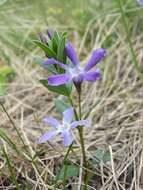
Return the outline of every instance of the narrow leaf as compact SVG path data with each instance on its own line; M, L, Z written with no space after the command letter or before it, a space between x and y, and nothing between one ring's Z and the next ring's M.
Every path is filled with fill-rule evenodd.
M6 160L7 165L9 170L10 175L12 180L16 186L16 189L19 190L20 190L19 184L18 184L15 173L14 172L14 167L13 167L10 159L8 155L5 147L2 148L4 157Z
M11 146L19 155L20 153L17 147L5 133L0 129L0 138L1 138L6 142L10 145L8 146Z
M51 64L51 65L44 64L44 60L40 57L38 56L34 56L34 58L33 58L35 63L39 65L45 69L46 69L51 72L56 74L57 72L55 67L53 67L55 66Z
M53 92L55 92L59 94L66 95L64 96L69 96L71 92L71 85L66 85L52 86L48 85L48 80L44 79L39 81L49 90Z
M57 98L54 98L54 103L56 108L59 113L63 113L68 107L70 107L68 104L61 100Z
M33 40L33 42L43 50L49 58L53 58L51 57L56 58L56 53L50 48L43 43L37 40Z
M57 60L61 61L62 62L66 61L64 60L65 58L65 51L64 53L65 48L65 44L66 40L64 36L63 38L61 38L58 45L57 54Z

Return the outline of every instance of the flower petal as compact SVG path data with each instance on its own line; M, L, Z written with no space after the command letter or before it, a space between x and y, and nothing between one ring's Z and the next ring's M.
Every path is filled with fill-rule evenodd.
M64 147L65 145L66 147L71 145L71 144L73 141L73 137L69 130L64 130L66 131L63 131L61 135L62 135Z
M71 123L71 128L76 128L78 126L83 126L90 127L90 123L86 120L78 120L80 121L75 121Z
M88 72L84 73L83 78L85 80L90 82L94 82L100 78L100 71L101 70L97 69L96 70L92 72Z
M74 114L73 109L74 108L69 107L71 108L66 109L63 113L63 122L66 123L70 123L73 119Z
M94 50L91 56L91 57L86 65L85 64L84 70L87 71L88 71L92 68L98 63L106 56L106 52L105 49L96 49L98 50Z
M76 65L78 64L78 61L76 53L73 47L72 48L72 44L69 42L68 41L65 48L65 52L68 57L72 62L75 66Z
M56 86L66 84L70 81L70 76L69 76L66 74L61 74L57 75L53 75L49 77L48 78L48 84L52 86Z
M43 119L44 122L49 125L55 128L59 125L59 123L55 118L51 117L47 117Z
M40 137L38 141L36 141L36 143L40 144L53 139L59 132L55 130L53 131L51 131L47 133Z
M50 58L48 59L42 64L46 66L47 65L58 65L62 68L66 70L66 69L70 68L68 66L60 62L53 58Z
M53 34L53 32L48 29L46 31L49 38L50 40L52 38Z

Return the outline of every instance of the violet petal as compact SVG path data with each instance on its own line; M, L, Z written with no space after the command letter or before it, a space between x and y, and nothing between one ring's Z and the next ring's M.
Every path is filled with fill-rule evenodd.
M101 70L97 69L94 71L85 73L83 76L84 80L91 82L94 82L100 78L100 71Z
M69 130L66 130L62 132L63 143L65 147L70 146L73 141L73 138Z
M53 128L58 128L56 127L60 124L55 118L51 117L47 117L43 119L44 122L50 126L55 127Z
M98 63L106 56L106 52L105 49L96 49L98 50L94 50L92 53L91 57L87 63L84 68L85 71L88 71L92 68Z
M46 31L49 38L51 39L53 35L53 32L48 29Z
M74 108L70 108L66 109L63 113L63 122L66 123L70 123L73 119L74 114L73 109Z
M44 61L43 65L50 65L50 64L54 65L58 65L62 68L65 69L65 70L69 68L68 66L60 62L53 58L51 58L47 59L46 61Z
M76 128L78 126L83 126L90 127L90 123L86 120L78 120L80 121L75 121L71 123L71 128Z
M70 77L66 74L60 74L58 75L53 75L48 77L48 84L52 86L57 86L61 85L66 84L70 81Z
M59 132L55 130L53 131L51 131L47 133L40 137L38 141L35 141L39 144L40 144L53 139Z
M76 53L73 47L72 48L72 44L69 42L68 41L65 48L65 52L68 57L72 62L75 66L76 65L78 64L78 61Z

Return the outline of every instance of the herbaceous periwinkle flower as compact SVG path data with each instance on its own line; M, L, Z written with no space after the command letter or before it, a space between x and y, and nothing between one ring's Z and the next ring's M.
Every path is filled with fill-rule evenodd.
M142 6L143 6L143 0L137 0L138 4Z
M65 73L61 74L53 75L48 77L48 84L54 86L63 85L61 84L66 84L71 81L78 84L80 83L80 84L84 81L95 82L100 76L100 71L98 68L94 70L91 69L98 63L106 56L106 52L105 49L98 49L93 51L91 56L89 60L83 68L80 67L78 59L75 51L72 46L70 42L69 42L66 44L65 53L70 60L71 60L71 64L66 65L60 62L53 58L50 58L44 62L44 65L51 64L56 64L58 65L65 70Z
M45 118L44 121L46 124L50 125L53 129L53 130L43 135L37 142L38 144L43 143L47 141L51 141L52 139L58 135L62 135L60 136L62 137L64 146L70 146L73 141L73 137L71 133L71 131L72 129L77 127L78 126L89 126L89 122L86 120L73 121L74 114L73 109L74 108L69 108L63 112L63 118L62 123L61 123L54 118L50 117Z

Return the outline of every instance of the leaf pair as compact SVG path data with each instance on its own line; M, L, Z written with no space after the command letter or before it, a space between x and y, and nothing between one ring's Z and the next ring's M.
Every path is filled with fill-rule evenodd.
M53 34L47 42L45 39L45 43L37 40L32 41L39 47L43 50L48 58L54 58L57 60L66 64L65 46L66 44L66 33L60 34L58 32L54 32ZM67 84L69 85L51 86L49 85L47 80L45 79L41 80L40 79L41 84L42 84L49 90L56 93L61 94L65 96L70 96L72 89L72 83ZM64 72L63 68L62 70L58 65L48 65L44 64L44 60L41 58L37 56L35 56L34 59L35 63L39 64L41 66L51 72L55 74L59 74Z

